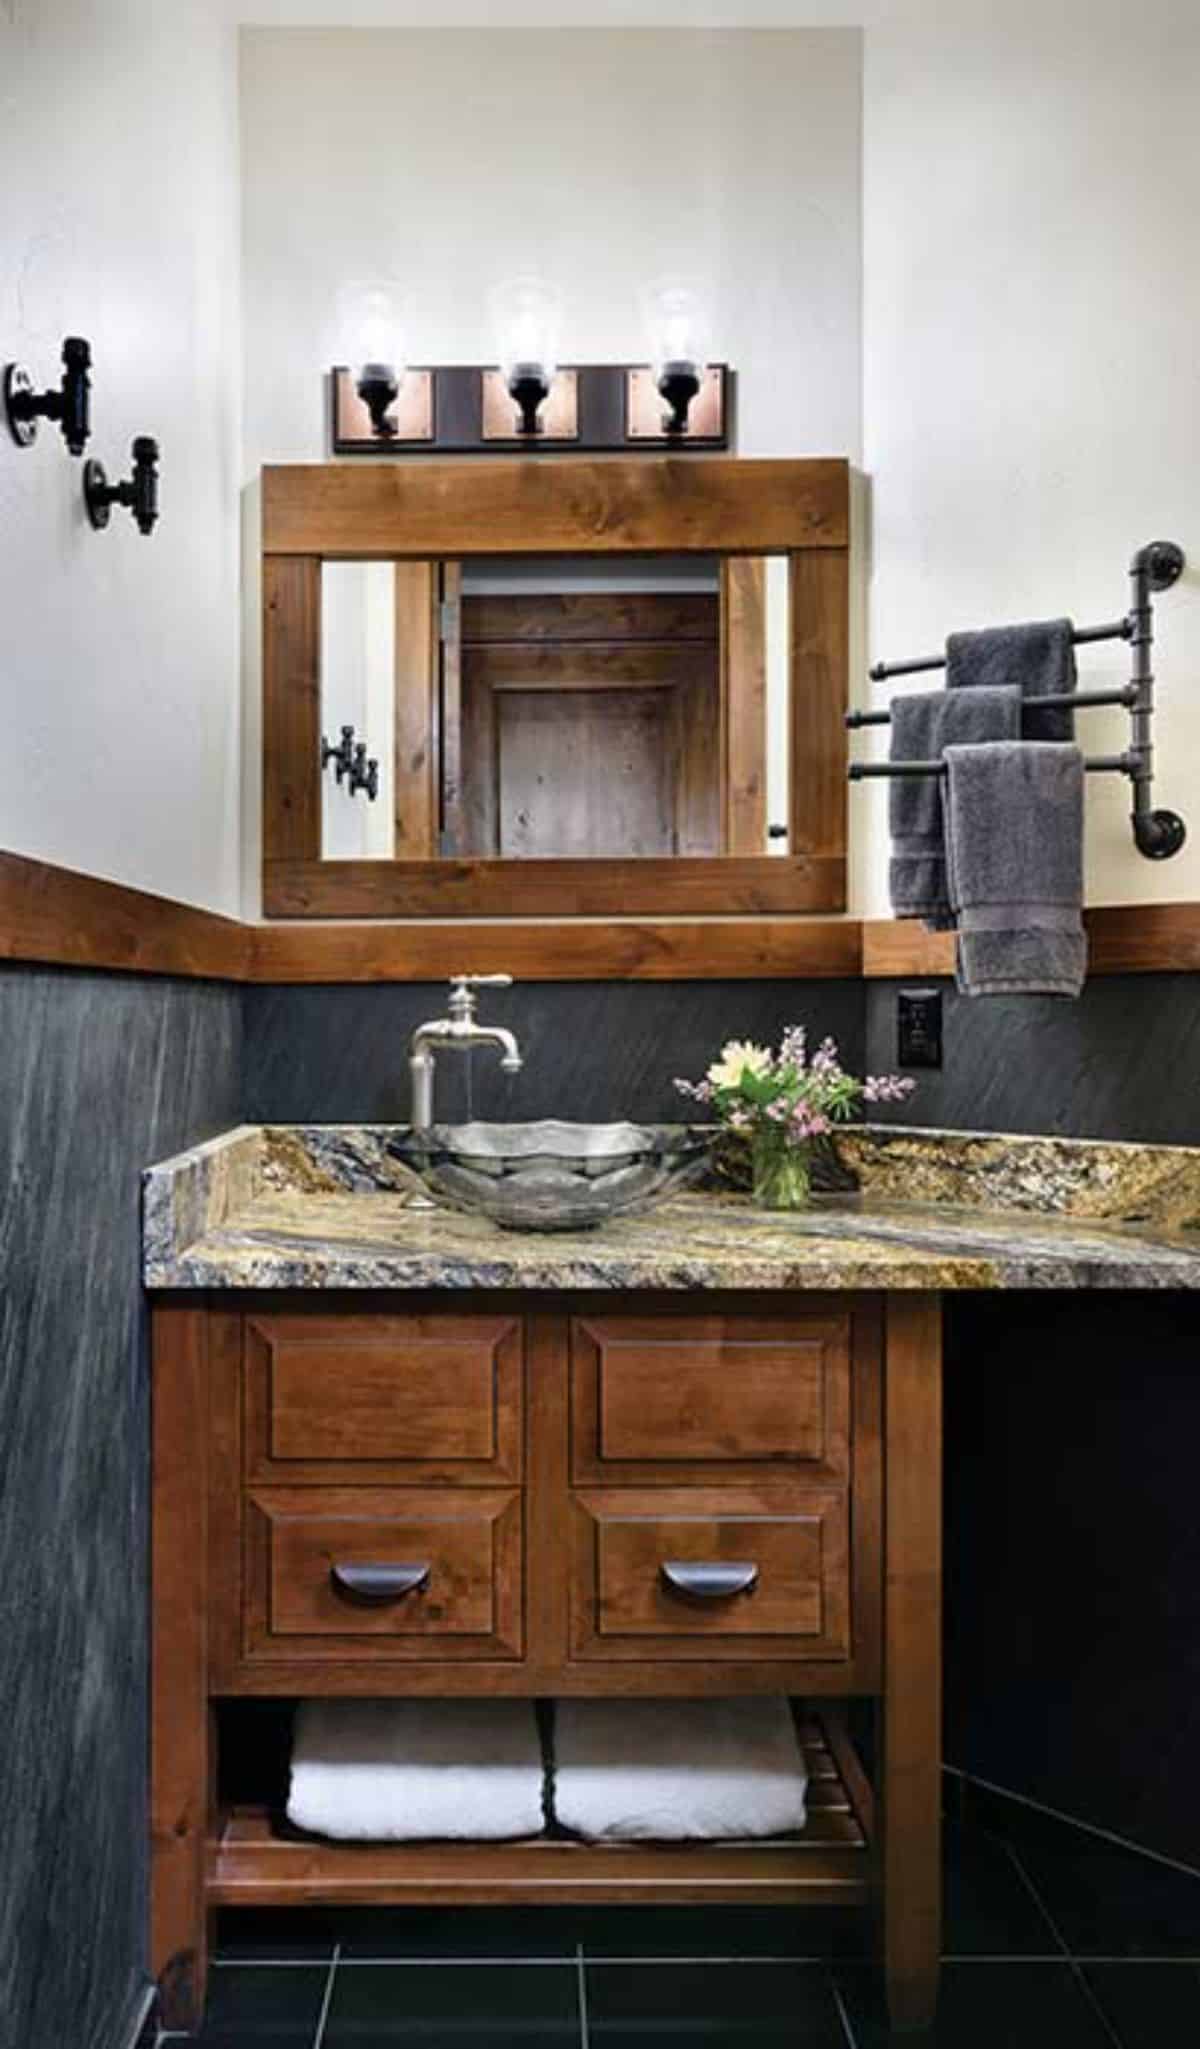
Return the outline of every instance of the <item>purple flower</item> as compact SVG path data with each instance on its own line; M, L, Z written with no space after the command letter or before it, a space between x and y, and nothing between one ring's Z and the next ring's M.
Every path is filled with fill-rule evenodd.
M822 1042L813 1056L810 1068L815 1075L828 1077L840 1071L838 1047L832 1037L826 1037Z
M799 1025L787 1028L783 1034L780 1047L780 1065L790 1067L802 1073L805 1067L807 1056L807 1036L805 1026Z
M713 1094L712 1086L706 1081L695 1083L683 1078L676 1078L673 1085L679 1093L702 1104L711 1102Z

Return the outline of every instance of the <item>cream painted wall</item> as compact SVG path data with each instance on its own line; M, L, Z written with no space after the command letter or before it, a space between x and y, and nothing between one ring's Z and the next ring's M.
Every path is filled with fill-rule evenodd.
M1000 620L1069 613L1082 623L1118 617L1127 604L1127 561L1136 547L1157 536L1179 540L1192 560L1186 579L1159 602L1158 799L1187 817L1192 839L1172 862L1148 863L1131 847L1127 783L1111 774L1088 779L1088 896L1095 903L1200 897L1200 52L1200 8L1153 0L1120 9L1097 0L1011 1L967 20L927 0L919 7L879 11L865 35L864 435L871 494L870 637L873 660L935 651L947 630ZM851 792L858 901L877 914L886 910L886 792L878 783ZM1079 733L1089 752L1117 751L1129 734L1123 713L1099 709L1079 715ZM1084 651L1089 684L1125 681L1128 653L1119 642Z
M740 370L740 448L743 454L858 454L860 444L860 39L856 31L766 33L244 31L241 68L244 217L245 475L248 485L264 461L319 460L326 447L321 372L335 358L334 295L343 278L389 272L406 279L412 311L410 347L415 360L488 361L487 287L530 263L557 279L566 297L565 359L641 357L638 287L665 267L691 267L713 281L718 344ZM246 903L257 903L258 779L248 772L245 787ZM248 576L247 637L254 672L257 602ZM247 716L247 766L257 761L257 723Z
M54 381L63 334L82 331L95 353L92 453L115 475L127 474L132 435L152 431L163 449L162 523L148 541L121 512L104 535L92 533L82 511L81 472L55 429L43 426L36 448L20 453L0 428L0 704L0 846L215 908L237 909L238 641L236 532L238 421L236 40L231 30L190 0L0 0L0 360L25 359L41 383Z

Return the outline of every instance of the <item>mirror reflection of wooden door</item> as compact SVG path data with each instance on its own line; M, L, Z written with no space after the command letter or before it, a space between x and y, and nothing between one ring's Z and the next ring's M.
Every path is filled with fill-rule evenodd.
M764 848L762 564L745 559L735 564L643 567L632 578L559 577L560 588L512 588L514 578L463 577L459 565L444 565L442 586L452 591L441 612L442 853L519 859L644 858L718 854L729 849L730 834L757 852Z

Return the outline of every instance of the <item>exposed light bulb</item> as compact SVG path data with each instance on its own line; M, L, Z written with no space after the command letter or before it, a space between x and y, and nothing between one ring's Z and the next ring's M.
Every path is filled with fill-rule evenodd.
M701 290L688 280L672 277L653 282L641 296L654 382L670 408L665 424L668 433L682 434L686 431L688 411L701 386L710 356L709 315Z
M401 289L391 281L358 280L345 284L338 294L337 319L341 350L352 371L358 395L368 407L375 434L386 439L396 432L388 411L398 396L407 371Z
M501 371L507 388L520 411L520 432L530 434L540 432L539 409L548 395L557 370L562 317L561 299L556 289L545 280L527 273L498 285L490 295L489 306Z

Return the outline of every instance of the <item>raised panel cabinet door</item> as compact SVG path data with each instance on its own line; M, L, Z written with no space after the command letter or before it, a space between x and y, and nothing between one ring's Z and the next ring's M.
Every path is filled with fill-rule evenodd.
M521 1468L522 1340L520 1321L510 1316L350 1314L250 1317L246 1325L247 1478L288 1482L396 1479L485 1485L519 1480Z
M521 1648L520 1497L514 1493L448 1490L312 1490L260 1489L249 1498L244 1594L247 1656L322 1660L518 1656Z
M851 1653L848 1498L838 1490L798 1490L773 1498L708 1490L581 1494L575 1498L575 1565L572 1588L572 1635L575 1654L586 1657L689 1657L844 1659Z
M588 1316L572 1320L572 1466L575 1482L636 1482L763 1478L776 1468L812 1479L846 1480L849 1472L850 1414L850 1315L768 1317L751 1315Z

